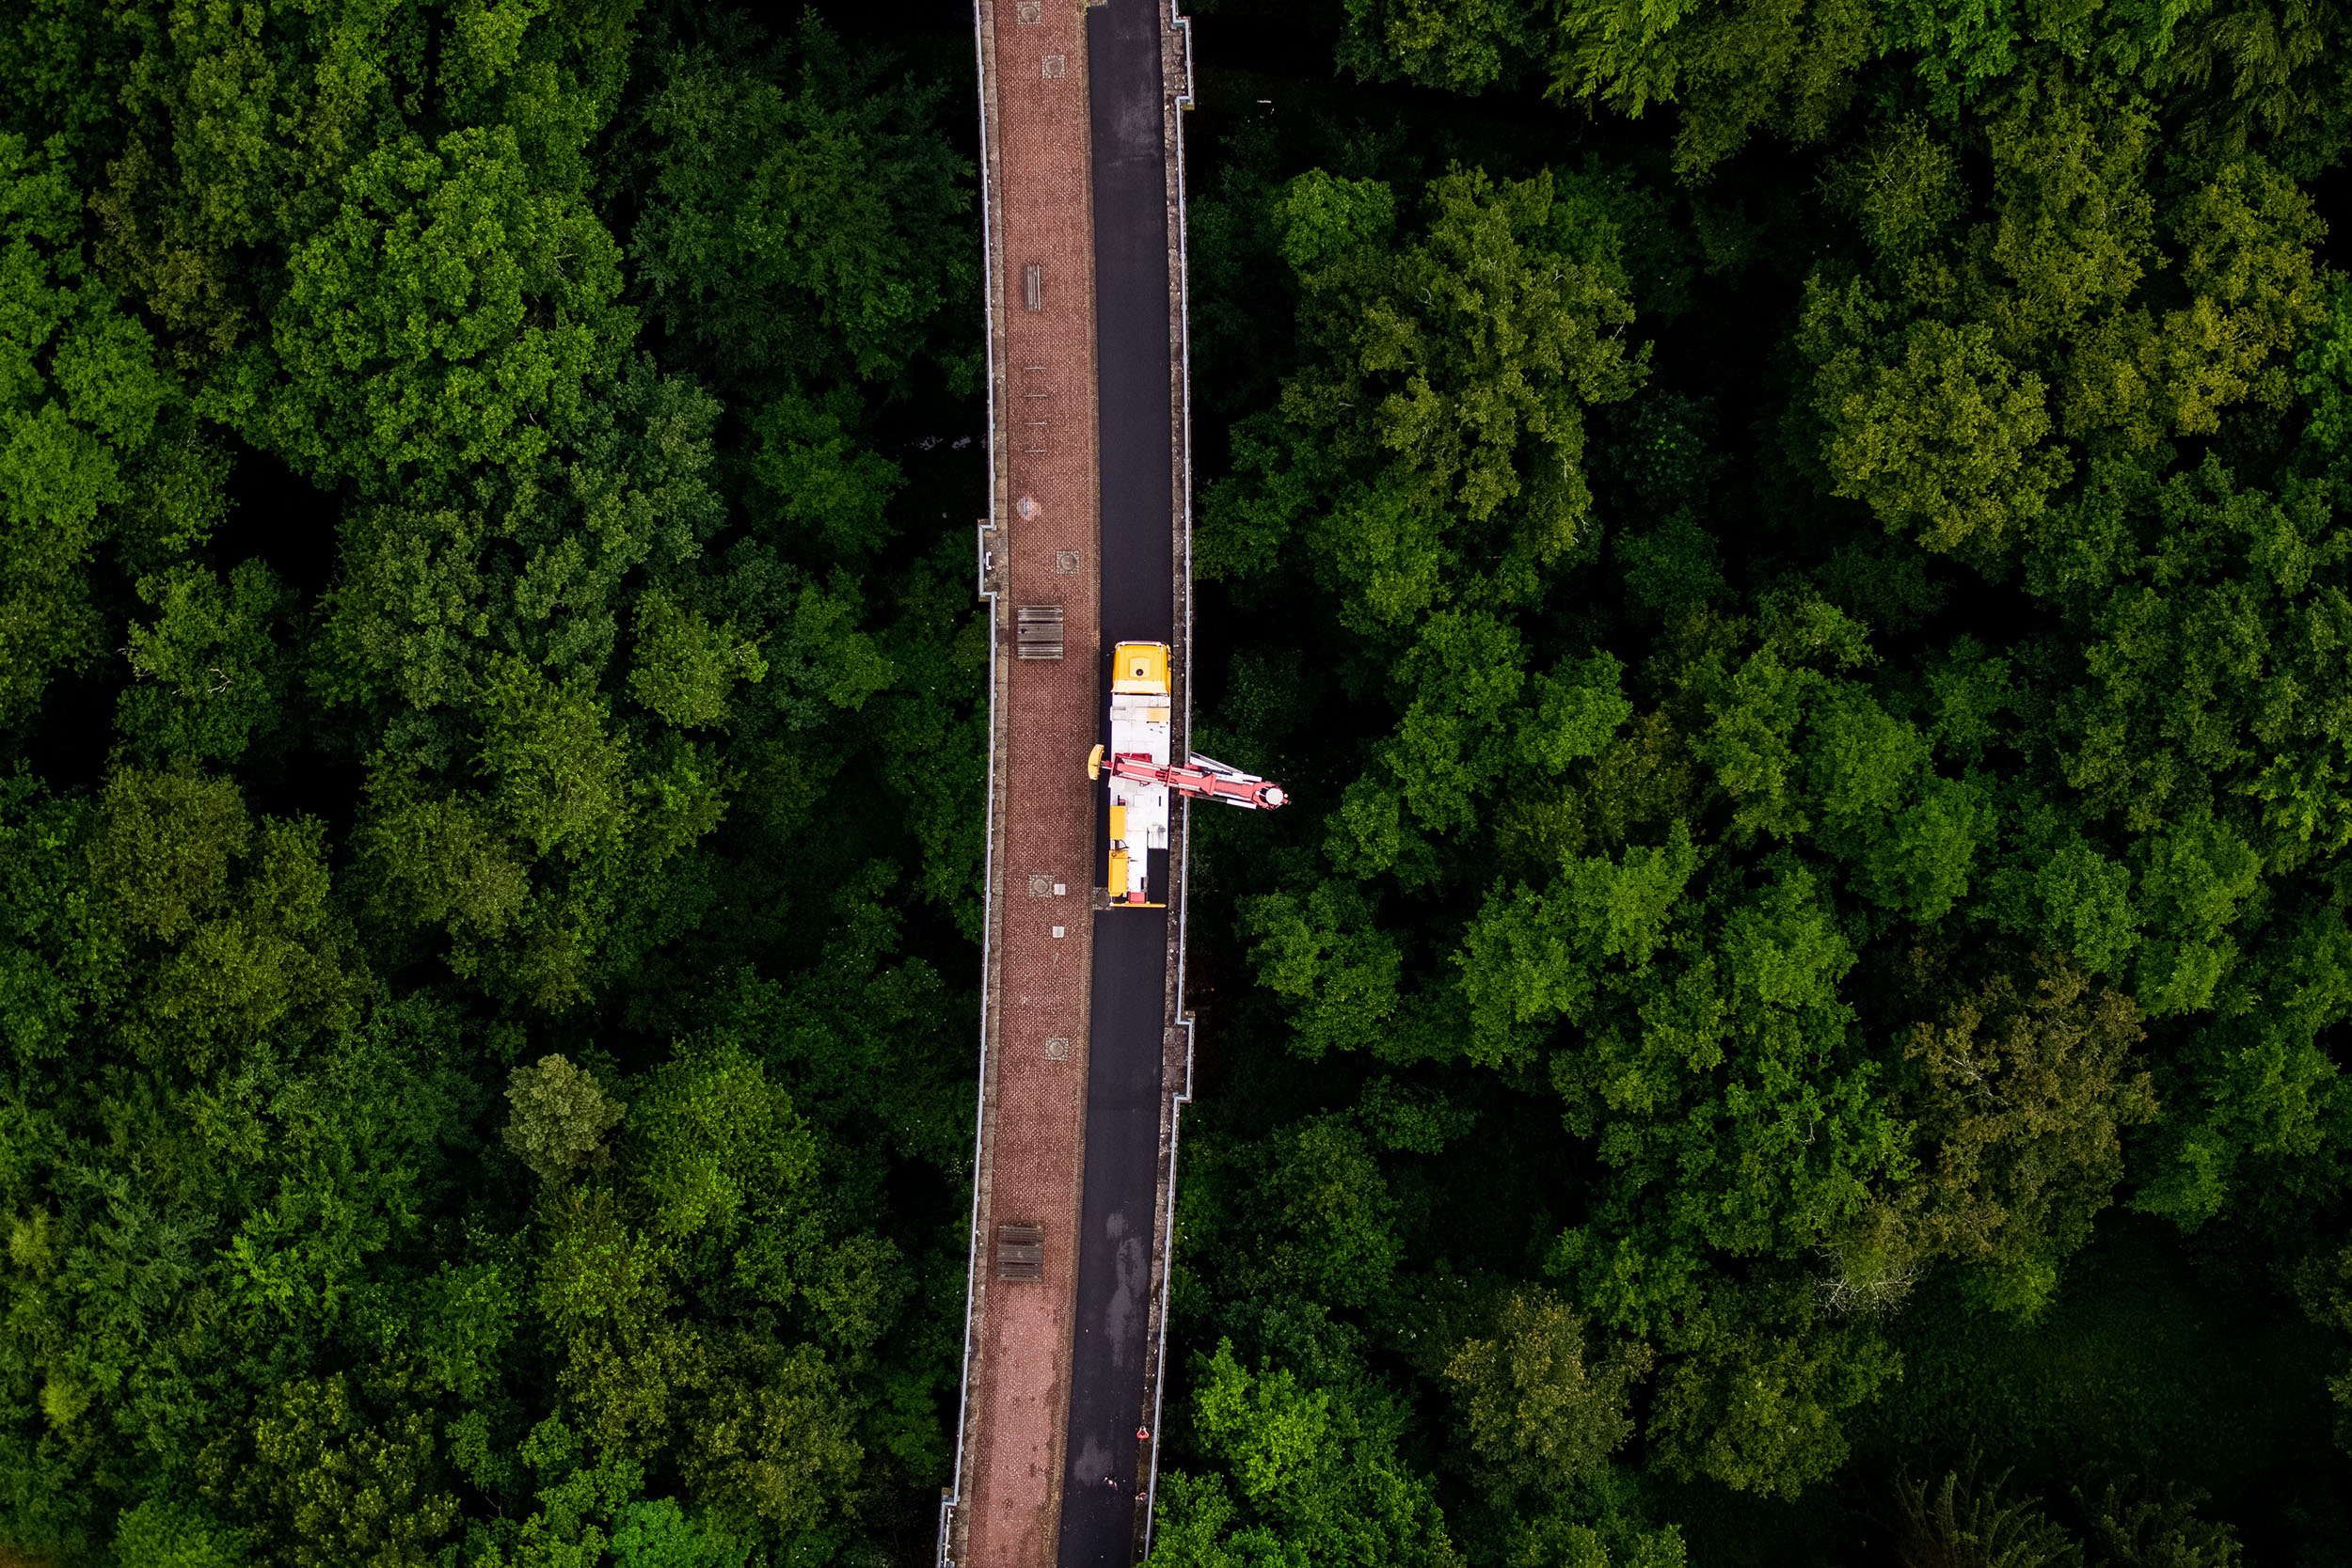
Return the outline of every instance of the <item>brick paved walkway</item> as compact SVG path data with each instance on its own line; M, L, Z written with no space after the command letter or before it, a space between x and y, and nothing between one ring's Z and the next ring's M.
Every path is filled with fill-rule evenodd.
M1051 1568L1060 1511L1087 1076L1094 801L1082 764L1096 733L1097 490L1088 89L1084 0L982 0L979 22L987 130L995 435L996 684L989 992L971 1343L967 1347L961 1469L963 1494L946 1544L962 1568ZM993 1259L997 1225L1038 1225L1043 1231L1043 1279L1033 1284L999 1280ZM1066 653L1058 662L1013 658L1016 606L1061 606ZM1038 309L1027 309L1032 266Z

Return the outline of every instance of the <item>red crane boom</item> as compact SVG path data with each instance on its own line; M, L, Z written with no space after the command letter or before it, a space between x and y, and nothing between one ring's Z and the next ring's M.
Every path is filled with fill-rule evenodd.
M1198 799L1216 800L1248 809L1273 809L1284 804L1287 797L1278 784L1197 754L1190 756L1188 765L1156 765L1148 759L1115 754L1105 759L1099 745L1088 761L1090 779L1105 769L1114 777L1143 784L1163 785L1179 794Z

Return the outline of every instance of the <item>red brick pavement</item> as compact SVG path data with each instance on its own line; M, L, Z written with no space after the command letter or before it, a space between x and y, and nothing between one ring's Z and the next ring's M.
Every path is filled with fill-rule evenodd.
M1056 1557L1069 1389L1087 1072L1094 797L1082 765L1096 734L1097 516L1092 245L1084 0L983 0L980 21L990 165L996 440L995 551L999 564L998 792L993 859L988 1034L972 1336L966 1374L962 1497L951 1536L961 1568L1051 1568ZM1065 609L1065 658L1015 662L1010 642L1015 606L1056 604ZM1043 1282L1008 1283L994 1279L993 1230L1005 1222L1043 1227ZM1025 309L1025 268L1041 267L1041 309ZM1069 1042L1061 1060L1047 1056L1048 1039Z

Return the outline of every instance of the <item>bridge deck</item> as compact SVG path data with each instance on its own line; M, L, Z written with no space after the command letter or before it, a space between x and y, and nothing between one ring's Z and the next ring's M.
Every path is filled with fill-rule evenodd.
M1188 744L1188 485L1183 346L1182 166L1177 113L1187 80L1184 33L1162 0L977 0L991 370L992 515L982 526L982 592L993 599L992 741L982 1077L963 1399L955 1482L942 1504L941 1560L980 1568L1130 1563L1146 1544L1154 1453L1136 1431L1155 1428L1176 1109L1189 1076L1189 1037L1181 1011L1184 813L1172 822L1164 911L1103 908L1105 831L1082 759L1106 730L1108 646L1123 638L1168 641L1176 653L1176 755ZM1050 626L1059 609L1061 658L1022 657L1019 625Z

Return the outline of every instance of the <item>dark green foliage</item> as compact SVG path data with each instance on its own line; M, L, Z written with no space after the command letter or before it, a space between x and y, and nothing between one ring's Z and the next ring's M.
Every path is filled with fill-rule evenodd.
M1907 1568L2032 1568L2078 1560L2075 1544L2030 1501L2003 1501L2000 1493L2006 1476L1979 1481L1972 1465L1969 1473L1949 1472L1931 1484L1899 1478L1893 1489L1893 1521L1898 1553Z
M1202 1071L1185 1123L1155 1551L1163 1561L1654 1568L1728 1560L2204 1568L2343 1558L2352 1292L2343 1044L2352 1015L2352 291L2329 265L2333 167L2352 140L2344 18L2320 7L1357 1L1316 8L1222 0L1204 22L1189 177L1201 749L1284 780L1284 813L1201 815L1191 869ZM969 39L869 8L772 19L703 4L136 6L27 0L0 19L0 1549L59 1563L752 1566L929 1560L952 1432L970 1140L987 653L961 530L982 492Z
M947 137L961 99L812 14L780 35L712 8L274 5L176 11L43 0L0 22L0 1559L197 1568L266 1563L726 1565L909 1559L929 1544L953 1402L970 1124L977 849L980 659L938 494L979 479L971 458L893 456L892 421L972 430L972 171Z
M2269 1557L2336 1561L2351 1538L2344 1453L2326 1445L2327 1341L2345 1329L2346 1114L2348 753L2344 299L2322 218L2352 115L2331 21L2246 7L1950 12L1869 4L1579 7L1354 0L1323 19L1347 87L1326 87L1215 43L1291 9L1227 3L1212 15L1194 164L1196 383L1225 438L1201 440L1202 749L1281 778L1296 803L1273 817L1197 816L1193 915L1206 1062L1187 1127L1171 1327L1191 1382L1162 1529L1255 1561L1315 1551L1310 1528L1239 1508L1248 1467L1207 1409L1218 1344L1296 1402L1388 1410L1455 1551L1478 1562L1831 1561L2235 1560L2235 1525Z
M103 632L87 582L97 546L131 524L143 467L172 467L169 455L152 455L167 411L186 397L159 368L151 333L88 262L77 192L57 150L0 134L0 285L8 299L0 332L0 723L20 723L59 669L87 666L98 654Z
M714 28L719 46L681 44L660 53L631 126L648 167L629 249L645 299L671 335L725 378L759 377L802 386L844 373L867 380L898 377L930 342L944 309L961 317L977 307L977 256L967 228L970 199L957 157L930 127L946 94L885 60L856 55L809 12L790 36L769 42L723 17ZM965 379L974 372L967 349L958 366Z

